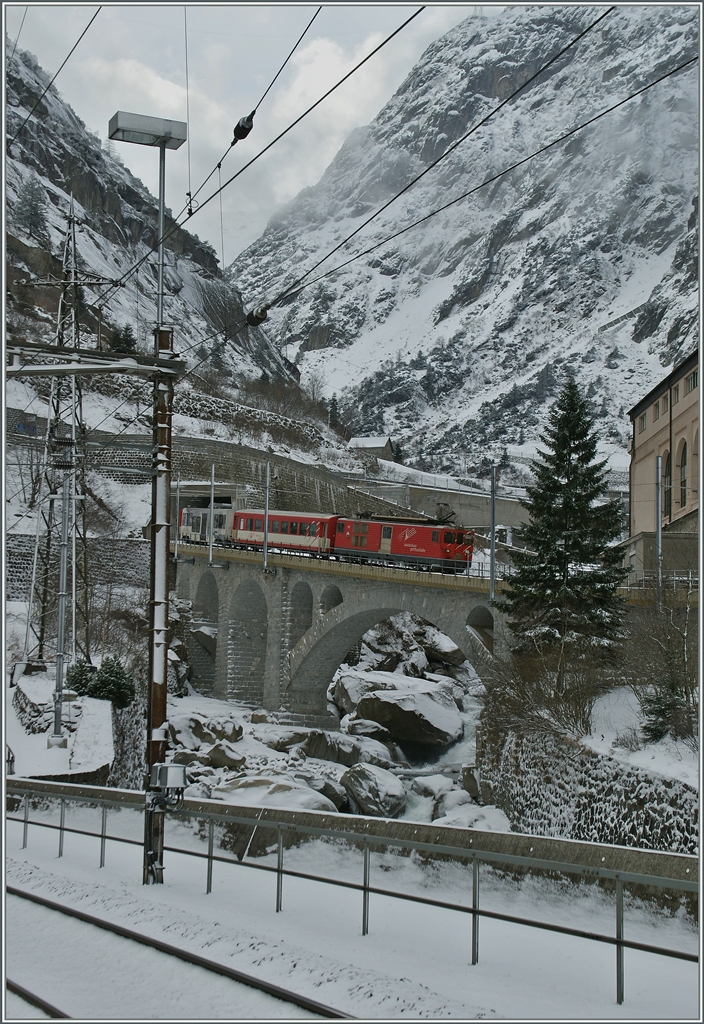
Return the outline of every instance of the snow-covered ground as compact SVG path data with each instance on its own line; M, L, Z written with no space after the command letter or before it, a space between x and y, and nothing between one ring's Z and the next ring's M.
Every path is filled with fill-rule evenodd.
M488 920L481 920L479 965L470 967L471 923L469 915L371 895L369 935L360 936L361 898L358 892L299 879L284 878L282 914L275 914L275 879L266 873L226 864L215 864L212 894L205 895L205 868L187 857L167 853L164 885L146 888L141 883L141 849L108 843L105 869L98 869L98 840L66 834L63 859L56 859L56 833L30 827L28 847L21 851L21 824L9 823L7 837L7 882L157 937L317 999L364 1019L600 1019L607 1020L698 1019L698 972L696 964L625 950L625 1003L620 1008L615 1002L615 954L612 946ZM184 1019L180 1008L188 1008L188 1019L247 1019L235 1002L224 1014L219 988L208 984L198 989L196 1007L191 976L181 965L155 977L144 958L134 957L126 974L121 957L94 956L84 932L68 928L60 915L45 915L40 948L22 939L25 906L15 899L7 904L7 973L14 981L34 991L46 981L42 994L68 1013L89 1019L153 1019L154 996L163 993L155 1018ZM549 880L504 878L482 868L480 886L481 907L614 935L614 897L589 885L573 886ZM455 864L425 864L419 859L374 854L371 867L371 885L467 904L471 899L471 870ZM696 929L681 914L671 917L626 898L626 937L691 952L697 949ZM361 854L338 843L315 841L285 852L286 868L361 882ZM140 821L136 813L123 810L109 818L109 833L139 835ZM188 826L168 822L167 844L201 848ZM37 973L38 950L53 950ZM25 1008L20 1018L37 1018L41 1015ZM275 854L255 863L274 865ZM291 1017L288 1007L277 1020Z
M656 776L683 781L697 789L699 777L699 753L683 742L667 737L659 742L645 744L639 739L642 722L642 715L636 695L627 687L619 687L599 698L593 708L591 733L581 738L581 742L598 753L606 755L626 764L641 768Z

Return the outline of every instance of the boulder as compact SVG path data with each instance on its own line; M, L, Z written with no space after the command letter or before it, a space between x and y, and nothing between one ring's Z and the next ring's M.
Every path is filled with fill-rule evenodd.
M334 802L324 795L304 783L283 775L267 774L254 776L240 776L229 779L224 783L212 789L211 799L220 800L237 805L250 806L270 806L295 810L316 810L336 813L337 808Z
M475 767L474 765L463 764L461 770L461 784L464 790L476 801L480 801L480 788Z
M389 731L378 723L368 719L357 718L353 715L348 719L347 726L348 735L363 736L383 742L390 740L391 738Z
M456 666L462 665L466 659L462 651L448 638L435 635L431 641L423 645L424 652L430 662L438 662Z
M173 716L169 719L168 726L171 740L174 745L184 747L191 750L197 750L203 745L209 745L215 742L217 738L214 732L207 726L205 717L195 714Z
M444 818L464 805L473 803L469 794L463 789L454 789L441 795L435 802L432 814L432 819Z
M310 730L308 737L301 746L308 757L331 761L349 766L362 762L386 766L393 764L397 757L397 748L392 744L385 744L365 736L351 736L341 733L329 732L321 730Z
M333 802L338 811L343 809L347 803L347 793L345 789L341 784L329 779L315 778L306 781L312 788Z
M219 740L225 740L231 743L237 742L242 738L243 732L243 728L241 724L233 719L225 718L207 719L207 727L214 735Z
M384 725L389 731L393 739L403 744L416 744L432 746L446 746L460 738L463 733L463 722L453 698L441 687L428 682L427 687L432 689L390 692L373 691L362 697L358 705L358 714Z
M243 767L245 763L245 757L240 754L227 740L220 740L207 751L211 765L217 768L230 768L239 769Z
M356 764L341 776L340 782L350 796L353 803L364 814L381 817L397 817L405 810L406 796L402 782L393 774L380 766L371 764Z
M214 658L216 657L217 641L217 628L213 627L199 627L190 631L194 638L200 645L205 650Z
M264 711L253 711L251 715L251 720L252 724L258 724L267 723L269 720L267 713Z
M428 776L422 776L414 778L411 788L417 794L425 797L429 796L437 800L447 793L453 788L453 781L446 776L439 774Z
M187 765L196 764L209 767L212 763L208 754L204 752L183 749L175 752L172 758L172 763L176 764Z
M290 728L271 725L253 731L252 735L257 740L274 750L284 753L293 747L304 743L308 737L310 729L306 728Z

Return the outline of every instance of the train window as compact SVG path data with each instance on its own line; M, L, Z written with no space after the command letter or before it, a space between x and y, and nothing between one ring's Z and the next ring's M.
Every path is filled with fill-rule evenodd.
M247 521L247 529L251 532L254 528L254 522L253 518L248 518Z
M192 524L192 532L200 533L201 525L201 521L200 517L194 517Z
M356 534L368 534L368 523L364 522L355 522L353 532Z
M386 539L390 539L392 535L392 526L383 526L382 529L382 538Z
M439 531L435 530L436 531L432 531L432 542L437 543L439 540Z
M453 543L454 539L452 532L445 531L443 541L445 544L449 544Z
M308 532L309 536L314 536L316 535L317 525L315 522L311 522L308 528Z
M360 536L360 547L365 548L366 548L367 544L367 537L365 536Z
M261 531L263 527L263 520L261 519L256 519L255 522L255 527L256 531Z
M282 520L281 525L281 531L279 531L283 534L288 534L289 526L288 522Z
M226 516L224 514L220 514L215 516L215 529L221 529L225 527Z
M344 523L342 522L338 522L337 525L337 533L339 534L343 534L344 532Z
M458 531L457 536L457 543L459 544L463 544L464 542L464 534L460 531Z
M325 522L322 526L321 536L323 537L327 537L327 525Z
M293 535L297 535L298 531L298 523L294 521L293 520L290 524L290 534Z
M280 533L280 523L277 519L269 522L269 530L273 533Z

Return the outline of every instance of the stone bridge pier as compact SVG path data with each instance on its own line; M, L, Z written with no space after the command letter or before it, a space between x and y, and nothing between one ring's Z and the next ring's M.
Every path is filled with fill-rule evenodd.
M312 720L327 717L326 692L336 670L367 630L395 613L407 611L439 627L469 657L471 632L491 648L495 613L489 606L487 581L422 572L285 555L270 556L268 573L263 573L260 553L218 549L213 566L208 564L207 549L196 545L180 545L177 567L177 597L192 602L193 620L188 644L196 685L204 692L221 699L234 698Z

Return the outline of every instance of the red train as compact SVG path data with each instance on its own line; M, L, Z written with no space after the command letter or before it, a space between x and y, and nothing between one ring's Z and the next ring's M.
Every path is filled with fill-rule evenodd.
M267 547L347 559L469 568L472 562L474 533L449 525L378 519L352 519L336 515L269 510ZM213 542L221 545L260 549L264 539L264 511L260 509L235 510L216 505L213 511ZM209 543L209 508L184 508L179 515L179 539L184 542Z

